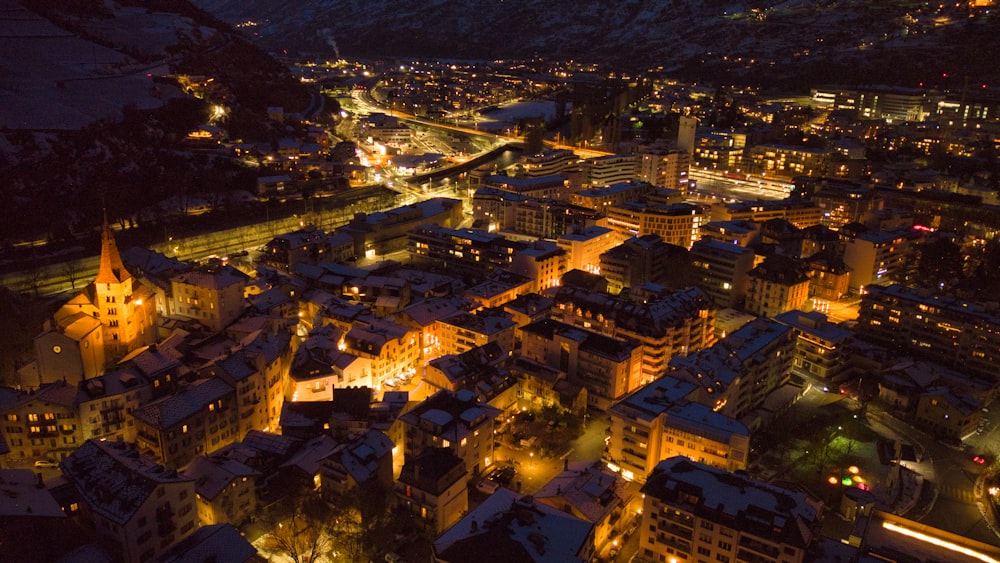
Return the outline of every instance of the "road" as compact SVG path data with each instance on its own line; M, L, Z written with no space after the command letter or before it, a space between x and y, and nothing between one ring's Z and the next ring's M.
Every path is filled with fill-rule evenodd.
M876 409L869 409L869 419L876 421L902 436L924 453L923 460L917 463L904 461L905 465L923 474L931 488L906 516L925 524L958 534L965 537L993 545L1000 545L1000 539L991 526L984 518L977 503L984 500L974 486L986 468L972 461L973 453L961 448L948 446L906 423L889 416Z

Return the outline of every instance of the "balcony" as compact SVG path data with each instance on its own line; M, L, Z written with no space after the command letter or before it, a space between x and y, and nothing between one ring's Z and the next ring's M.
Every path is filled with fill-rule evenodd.
M671 536L663 534L658 534L656 538L656 542L673 548L686 554L690 553L690 543L688 542L679 540Z
M658 531L678 536L690 541L693 535L693 531L689 528L681 526L675 523L667 523L662 520L657 525Z
M766 556L770 558L777 558L780 553L779 549L776 547L743 535L739 542L739 546Z

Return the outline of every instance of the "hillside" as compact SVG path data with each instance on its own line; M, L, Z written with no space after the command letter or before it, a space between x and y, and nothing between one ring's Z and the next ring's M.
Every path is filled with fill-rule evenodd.
M1000 44L995 32L997 11L900 0L619 0L475 0L466 1L380 0L304 0L277 4L266 0L191 0L228 23L239 23L267 49L309 53L329 58L339 55L372 58L526 59L534 56L599 63L631 70L661 69L680 78L721 80L803 87L817 81L850 83L877 82L916 85L948 74L952 77L968 76L987 80L999 73L980 52L996 52Z
M5 220L0 223L0 252L5 260L11 244L42 239L70 243L99 224L103 208L124 226L142 208L185 191L223 191L252 185L252 173L231 160L190 150L183 144L187 131L210 120L210 105L225 107L224 125L233 137L269 142L282 134L276 125L269 128L265 113L268 106L280 106L293 113L307 107L311 93L286 68L229 26L183 0L0 0L0 53L0 173L5 179Z

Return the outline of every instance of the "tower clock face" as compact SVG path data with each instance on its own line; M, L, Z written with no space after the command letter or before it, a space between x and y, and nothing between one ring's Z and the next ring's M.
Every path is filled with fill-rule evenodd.
M61 346L57 345L54 345L52 349L54 353L58 354L62 352Z

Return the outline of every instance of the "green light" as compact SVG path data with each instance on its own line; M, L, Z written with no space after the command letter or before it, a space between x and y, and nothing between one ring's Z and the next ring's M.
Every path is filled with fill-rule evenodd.
M853 481L851 477L845 477L841 480L841 484L845 486L851 486L853 485Z

